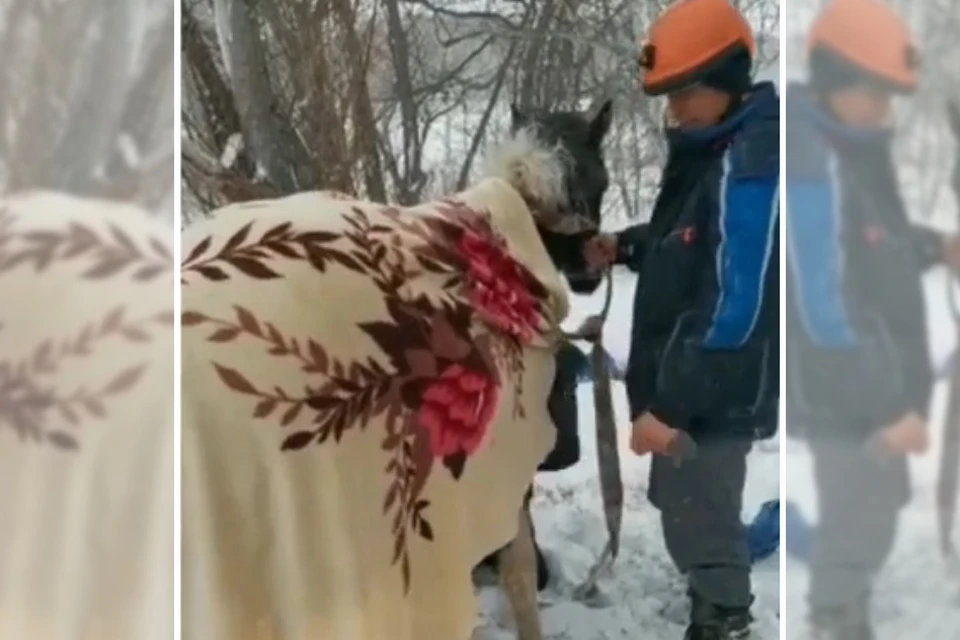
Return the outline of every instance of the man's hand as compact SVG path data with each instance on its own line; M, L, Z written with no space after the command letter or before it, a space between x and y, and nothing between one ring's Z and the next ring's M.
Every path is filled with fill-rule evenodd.
M887 455L923 454L927 451L929 444L927 426L924 420L915 412L910 412L898 420L882 429L876 436L876 442Z
M960 274L960 234L949 234L942 237L942 258L947 267L956 274Z
M675 450L674 444L679 435L678 430L672 428L662 422L650 413L644 413L633 422L630 447L636 455L644 455L650 453L665 455L672 455Z
M586 264L591 271L598 272L603 270L610 266L616 259L618 240L614 234L604 233L599 233L585 243L583 251Z

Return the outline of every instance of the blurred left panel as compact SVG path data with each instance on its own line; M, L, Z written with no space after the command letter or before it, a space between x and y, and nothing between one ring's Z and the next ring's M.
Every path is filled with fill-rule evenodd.
M174 425L174 132L174 3L169 0L0 0L0 257L0 639L65 640L106 639L169 640L173 637Z

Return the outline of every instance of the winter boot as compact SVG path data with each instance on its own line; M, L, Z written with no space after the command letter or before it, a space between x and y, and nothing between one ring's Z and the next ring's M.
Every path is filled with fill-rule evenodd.
M684 636L684 640L742 640L748 638L750 634L750 626L754 620L749 607L724 607L707 602L695 594L691 593L691 621Z
M870 622L868 601L862 601L855 604L837 607L815 609L811 611L809 623L810 629L807 640L874 640L874 633Z

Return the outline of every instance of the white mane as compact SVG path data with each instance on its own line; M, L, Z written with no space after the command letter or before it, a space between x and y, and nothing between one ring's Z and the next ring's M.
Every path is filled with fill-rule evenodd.
M509 138L498 144L486 158L485 175L505 180L529 200L549 211L555 211L567 205L567 195L564 182L565 169L570 160L567 151L559 144L551 148L545 145L536 135L533 128L521 128Z

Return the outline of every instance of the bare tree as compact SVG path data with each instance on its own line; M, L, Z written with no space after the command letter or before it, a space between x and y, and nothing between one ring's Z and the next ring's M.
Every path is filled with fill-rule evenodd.
M461 189L475 177L476 160L491 138L502 135L511 101L527 108L590 110L605 99L614 98L620 118L607 145L613 184L607 210L627 219L646 215L666 150L660 135L663 101L644 99L636 84L637 38L666 4L666 0L639 3L628 0L488 0L465 9L440 0L337 0L254 2L247 0L185 0L184 10L184 192L191 202L184 207L201 210L229 201L287 192L291 189L335 189L375 199L409 203ZM779 7L775 0L748 0L742 8L758 28L761 64L777 64ZM237 53L242 38L260 38ZM236 20L230 41L222 34Z
M0 72L0 186L6 191L46 188L77 194L135 201L152 210L162 210L172 215L173 119L173 7L166 3L143 0L129 0L119 4L105 0L0 0L0 54L5 62Z

